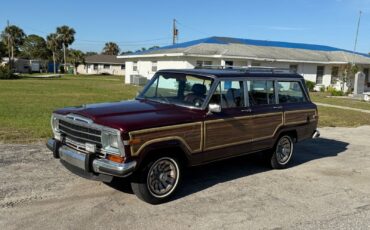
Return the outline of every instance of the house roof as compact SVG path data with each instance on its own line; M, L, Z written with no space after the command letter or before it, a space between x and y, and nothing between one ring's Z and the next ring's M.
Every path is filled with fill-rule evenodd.
M87 63L94 64L94 63L99 64L123 64L126 62L123 60L116 57L118 56L112 55L106 55L101 54L97 55L87 56L85 59L86 64Z
M370 64L370 56L362 53L354 53L348 50L328 46L311 44L270 41L222 37L211 37L162 47L156 49L138 52L128 55L118 56L118 58L128 59L133 58L149 57L172 56L197 56L221 58L236 58L266 61L299 62L318 63L352 63L353 61L360 64Z

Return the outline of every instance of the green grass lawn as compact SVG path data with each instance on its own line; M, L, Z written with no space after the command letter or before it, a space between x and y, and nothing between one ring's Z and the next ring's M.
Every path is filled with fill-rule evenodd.
M50 115L54 109L69 106L79 105L89 103L116 101L133 98L139 89L139 87L126 85L123 84L124 80L123 77L103 76L85 76L81 75L77 76L64 76L58 79L34 79L28 78L16 80L0 80L0 142L30 142L51 136L50 123Z
M23 143L37 141L51 136L50 121L50 116L53 110L63 107L79 105L89 103L94 103L112 101L118 101L133 98L141 88L135 86L123 84L124 80L123 77L105 76L74 76L69 75L54 79L37 79L27 78L15 80L0 80L0 142L17 143ZM319 111L320 119L319 126L342 126L347 127L365 125L370 125L370 115L364 113L325 107L319 107ZM349 102L357 105L364 104L363 108L368 105L360 101L342 102L337 102L344 99L336 99L333 104L343 103L342 105L349 106ZM312 95L313 101L322 101L325 103L331 103L327 99L319 95Z
M361 109L368 110L370 110L370 102L363 101L359 100L355 100L346 98L342 98L334 97L336 98L330 97L326 97L330 94L323 92L313 92L315 93L310 93L311 100L314 102L318 102L323 103L335 105Z

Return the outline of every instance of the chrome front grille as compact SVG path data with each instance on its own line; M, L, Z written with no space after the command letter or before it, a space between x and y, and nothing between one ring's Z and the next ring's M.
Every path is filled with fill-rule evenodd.
M98 146L96 147L101 147L101 131L93 128L91 128L84 126L77 125L64 120L59 120L59 131L67 138L73 141L80 143L90 143L95 144Z

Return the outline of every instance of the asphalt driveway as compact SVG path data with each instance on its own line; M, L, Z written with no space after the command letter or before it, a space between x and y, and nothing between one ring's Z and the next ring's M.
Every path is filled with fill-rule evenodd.
M354 128L321 128L322 138L301 143L296 146L294 158L290 168L285 170L271 170L262 164L258 156L249 156L189 169L183 181L183 188L175 199L168 203L155 206L149 205L137 199L126 182L121 181L109 186L103 183L82 179L68 172L58 161L54 159L43 144L21 145L0 144L0 229L135 229L319 229L370 229L370 126Z

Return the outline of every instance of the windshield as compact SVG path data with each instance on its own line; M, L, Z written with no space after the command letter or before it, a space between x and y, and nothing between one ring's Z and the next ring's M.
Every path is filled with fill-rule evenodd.
M213 81L211 78L197 76L184 74L180 73L157 73L154 77L154 79L144 90L138 97L141 98L152 100L164 103L174 104L182 106L186 106L197 107L199 108L203 106L205 100L209 93L211 85Z

